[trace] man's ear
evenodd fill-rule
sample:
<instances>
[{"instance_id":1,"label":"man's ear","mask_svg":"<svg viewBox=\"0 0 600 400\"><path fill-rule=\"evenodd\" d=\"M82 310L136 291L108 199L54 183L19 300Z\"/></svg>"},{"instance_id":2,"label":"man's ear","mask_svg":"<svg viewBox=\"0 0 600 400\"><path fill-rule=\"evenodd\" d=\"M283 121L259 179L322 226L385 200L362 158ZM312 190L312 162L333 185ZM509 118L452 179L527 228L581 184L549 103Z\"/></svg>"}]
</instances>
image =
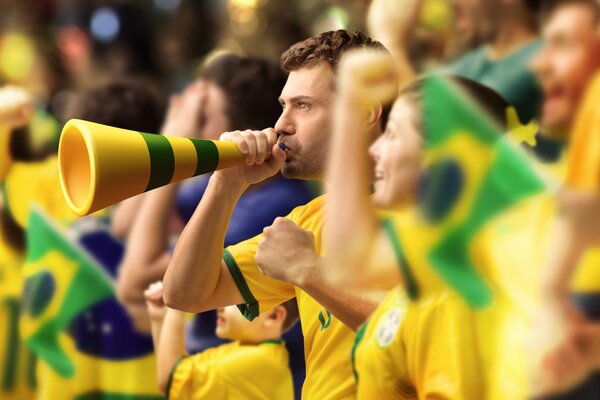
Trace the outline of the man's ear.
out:
<instances>
[{"instance_id":1,"label":"man's ear","mask_svg":"<svg viewBox=\"0 0 600 400\"><path fill-rule=\"evenodd\" d=\"M378 104L372 107L369 111L367 118L367 122L369 127L372 127L379 123L380 120L382 115L383 109L382 103L378 103Z\"/></svg>"}]
</instances>

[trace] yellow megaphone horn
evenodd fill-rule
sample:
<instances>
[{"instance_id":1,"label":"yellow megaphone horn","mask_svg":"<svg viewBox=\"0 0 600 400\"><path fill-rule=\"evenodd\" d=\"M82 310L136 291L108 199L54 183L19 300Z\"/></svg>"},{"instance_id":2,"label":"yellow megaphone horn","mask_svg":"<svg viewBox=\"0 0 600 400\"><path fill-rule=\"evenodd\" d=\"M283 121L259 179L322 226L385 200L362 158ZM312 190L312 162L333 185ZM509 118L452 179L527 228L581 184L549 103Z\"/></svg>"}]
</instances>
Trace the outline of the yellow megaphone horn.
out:
<instances>
[{"instance_id":1,"label":"yellow megaphone horn","mask_svg":"<svg viewBox=\"0 0 600 400\"><path fill-rule=\"evenodd\" d=\"M82 120L72 119L67 122L62 131L58 150L60 181L63 193L71 210L79 216L84 216L121 201L147 191L188 178L208 172L245 163L245 157L233 142L193 139L163 136L122 129Z\"/></svg>"}]
</instances>

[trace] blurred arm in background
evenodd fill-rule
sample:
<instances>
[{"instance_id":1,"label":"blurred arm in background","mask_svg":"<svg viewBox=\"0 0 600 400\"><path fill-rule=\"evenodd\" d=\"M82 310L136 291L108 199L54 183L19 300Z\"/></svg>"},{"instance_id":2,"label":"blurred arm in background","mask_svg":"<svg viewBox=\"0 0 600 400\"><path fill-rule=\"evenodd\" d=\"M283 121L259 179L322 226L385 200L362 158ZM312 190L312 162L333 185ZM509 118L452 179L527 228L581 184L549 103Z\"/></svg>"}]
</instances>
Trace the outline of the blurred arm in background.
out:
<instances>
[{"instance_id":1,"label":"blurred arm in background","mask_svg":"<svg viewBox=\"0 0 600 400\"><path fill-rule=\"evenodd\" d=\"M390 52L394 59L400 86L404 86L415 78L417 72L408 53L408 45L411 40L411 36L418 24L424 0L410 0L404 1L402 5L396 0L373 0L369 9L367 20L367 24L369 32L373 39L382 43Z\"/></svg>"},{"instance_id":2,"label":"blurred arm in background","mask_svg":"<svg viewBox=\"0 0 600 400\"><path fill-rule=\"evenodd\" d=\"M170 259L169 244L171 222L174 217L175 201L179 185L173 184L155 190L144 195L141 204L129 204L124 206L123 213L129 212L133 208L139 208L129 232L125 254L120 269L117 290L119 300L128 310L135 322L137 328L145 331L149 330L148 319L145 309L143 293L150 283L162 279ZM179 137L196 137L198 130L197 125L204 101L205 91L201 83L191 84L183 95L172 97L162 134ZM120 226L127 226L123 222Z\"/></svg>"},{"instance_id":3,"label":"blurred arm in background","mask_svg":"<svg viewBox=\"0 0 600 400\"><path fill-rule=\"evenodd\" d=\"M26 125L32 118L34 111L32 100L28 93L23 89L11 86L0 87L0 183L4 180L10 168L12 157L10 149L12 130Z\"/></svg>"},{"instance_id":4,"label":"blurred arm in background","mask_svg":"<svg viewBox=\"0 0 600 400\"><path fill-rule=\"evenodd\" d=\"M179 359L187 354L185 347L185 313L173 309L167 308L164 304L162 297L162 282L159 281L150 285L144 293L147 307L147 311L150 318L151 329L155 352L157 356L156 360L158 385L161 392L165 394L171 372Z\"/></svg>"}]
</instances>

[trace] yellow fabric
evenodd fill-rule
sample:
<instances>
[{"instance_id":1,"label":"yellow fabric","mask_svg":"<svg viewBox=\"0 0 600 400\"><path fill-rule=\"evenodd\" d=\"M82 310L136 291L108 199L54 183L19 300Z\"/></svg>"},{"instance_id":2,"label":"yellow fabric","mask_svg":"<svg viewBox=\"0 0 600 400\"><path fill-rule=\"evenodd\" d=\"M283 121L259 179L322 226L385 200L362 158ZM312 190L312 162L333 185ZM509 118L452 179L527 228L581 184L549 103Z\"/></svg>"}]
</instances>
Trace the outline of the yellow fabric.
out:
<instances>
[{"instance_id":1,"label":"yellow fabric","mask_svg":"<svg viewBox=\"0 0 600 400\"><path fill-rule=\"evenodd\" d=\"M37 400L69 399L98 391L129 395L132 400L138 396L151 396L157 399L161 398L158 388L155 369L156 361L154 354L147 354L139 357L123 360L111 360L95 357L78 351L71 337L64 333L61 337L61 345L76 368L75 376L70 379L65 379L56 374L48 365L40 361L37 368ZM57 157L53 156L42 162L29 163L15 162L4 184L4 196L7 201L6 206L19 225L25 226L32 205L36 204L55 220L67 226L77 218L68 208L61 191L58 175ZM20 295L21 290L19 287L16 292Z\"/></svg>"},{"instance_id":2,"label":"yellow fabric","mask_svg":"<svg viewBox=\"0 0 600 400\"><path fill-rule=\"evenodd\" d=\"M493 295L492 305L477 311L469 307L458 294L448 287L429 264L427 254L435 238L416 210L397 214L392 221L410 272L417 284L420 295L416 301L410 303L400 329L400 339L392 344L388 353L393 353L395 357L380 355L380 360L363 358L368 365L356 365L357 370L371 368L376 363L387 359L399 361L406 360L406 365L385 365L379 367L405 371L405 375L397 375L394 384L406 393L413 392L417 398L437 397L447 399L483 398L488 399L523 399L527 398L529 378L527 374L524 339L530 331L530 318L536 306L541 260L547 249L547 244L543 239L555 210L555 201L548 195L540 195L526 200L490 221L474 240L470 250L477 269L491 288ZM359 394L363 385L384 389L373 379L364 380L359 376ZM365 333L365 345L374 344L373 330ZM368 324L387 312L378 309ZM369 399L370 394L360 397Z\"/></svg>"},{"instance_id":3,"label":"yellow fabric","mask_svg":"<svg viewBox=\"0 0 600 400\"><path fill-rule=\"evenodd\" d=\"M492 398L489 389L498 338L493 334L499 322L501 306L495 297L491 305L482 310L473 311L459 295L446 285L429 264L427 258L428 250L436 238L431 229L421 220L417 211L399 213L392 221L409 269L419 289L419 298L407 305L405 318L399 328L398 338L387 351L364 361L373 366L378 356L391 363L382 367L400 371L393 383L396 389L395 394L422 399L431 398L451 399ZM362 379L359 374L359 392L362 398L371 398L371 390L387 391L374 380ZM480 248L479 244L472 246L472 257L479 266L483 264L479 254ZM385 302L376 312L369 323L379 324L374 320L387 312ZM372 345L378 341L370 337L373 331L365 336L365 342ZM489 281L489 272L484 268L479 268L479 272ZM376 389L369 389L366 394L361 386L372 387L374 382ZM357 370L373 367L356 365ZM496 398L510 398L501 396L507 391L501 391Z\"/></svg>"},{"instance_id":4,"label":"yellow fabric","mask_svg":"<svg viewBox=\"0 0 600 400\"><path fill-rule=\"evenodd\" d=\"M23 262L21 255L11 248L0 230L0 398L7 400L24 400L33 399L35 378L35 360L20 338L19 329L19 311L21 303L21 291L23 282L20 273Z\"/></svg>"},{"instance_id":5,"label":"yellow fabric","mask_svg":"<svg viewBox=\"0 0 600 400\"><path fill-rule=\"evenodd\" d=\"M325 308L303 291L290 284L274 280L260 273L254 258L261 235L254 238L227 248L237 264L252 294L257 301L260 312L265 312L295 296L297 300L304 339L306 366L306 376L302 393L303 398L308 400L345 399L354 398L356 388L351 365L350 354L355 334L341 322L331 315ZM321 255L323 250L321 239L325 198L321 196L307 204L296 208L287 217L304 229L310 230L315 236L316 251ZM236 280L240 292L244 292L242 284Z\"/></svg>"},{"instance_id":6,"label":"yellow fabric","mask_svg":"<svg viewBox=\"0 0 600 400\"><path fill-rule=\"evenodd\" d=\"M141 398L161 398L157 383L156 370L156 357L152 354L129 360L108 360L94 357L77 351L73 340L67 334L63 334L60 339L60 343L76 367L76 375L72 378L65 379L58 375L44 362L40 362L37 373L38 383L37 400L72 399L76 397L100 391L104 393L117 393L132 399Z\"/></svg>"},{"instance_id":7,"label":"yellow fabric","mask_svg":"<svg viewBox=\"0 0 600 400\"><path fill-rule=\"evenodd\" d=\"M494 322L495 346L493 353L494 359L490 369L490 389L494 393L504 390L505 398L526 399L530 388L530 360L535 356L527 347L527 339L531 337L534 327L532 319L539 309L541 273L547 258L552 223L556 210L556 201L549 195L539 195L522 202L507 212L498 216L478 238L483 248L482 263L486 265L495 285L498 308L497 318Z\"/></svg>"},{"instance_id":8,"label":"yellow fabric","mask_svg":"<svg viewBox=\"0 0 600 400\"><path fill-rule=\"evenodd\" d=\"M583 117L597 118L596 114L592 113L588 104L585 112L580 112L575 132L574 142L569 149L556 163L544 163L534 160L538 172L547 179L550 188L558 190L565 182L580 189L591 189L591 181L590 176L585 174L582 165L593 165L593 159L598 154L587 152L581 142L585 139L585 131L580 120L588 120ZM573 293L600 293L600 246L589 249L584 255L576 268L570 284ZM553 214L558 212L554 203L552 211L548 211L544 218L550 220ZM596 89L600 84L600 74L595 82ZM544 222L545 227L550 227L549 222ZM577 158L581 158L581 165L577 163ZM548 234L551 230L539 232ZM590 89L590 97L595 93Z\"/></svg>"},{"instance_id":9,"label":"yellow fabric","mask_svg":"<svg viewBox=\"0 0 600 400\"><path fill-rule=\"evenodd\" d=\"M498 216L479 237L486 249L481 254L485 258L489 276L492 276L504 308L498 327L499 350L496 356L497 360L495 364L500 370L494 377L494 384L500 387L510 384L503 380L511 374L514 382L521 382L512 386L515 391L509 398L522 399L526 398L527 385L531 380L529 368L532 360L539 356L533 349L526 347L524 340L530 336L535 327L532 319L537 313L539 309L541 277L545 266L548 261L549 250L552 246L553 226L554 219L558 212L558 205L553 193L532 197ZM571 292L576 293L600 293L600 249L596 248L588 251L580 261L571 283ZM550 188L559 187L564 181L566 170L566 158L564 157L557 162L549 164L537 163L536 167L547 179ZM536 345L537 351L543 351L543 337Z\"/></svg>"},{"instance_id":10,"label":"yellow fabric","mask_svg":"<svg viewBox=\"0 0 600 400\"><path fill-rule=\"evenodd\" d=\"M186 357L179 361L171 375L168 398L172 400L178 399L195 400L205 399L216 400L225 399L238 400L249 399L258 400L262 399L269 400L274 399L291 400L294 396L291 372L288 366L288 354L283 342L275 343L263 343L255 345L245 345L238 342L233 342L209 349L201 353Z\"/></svg>"},{"instance_id":11,"label":"yellow fabric","mask_svg":"<svg viewBox=\"0 0 600 400\"><path fill-rule=\"evenodd\" d=\"M569 163L567 181L569 187L598 192L600 189L600 108L598 107L600 100L600 73L597 73L589 85L585 96L579 108L573 131L571 134L571 145L569 151Z\"/></svg>"},{"instance_id":12,"label":"yellow fabric","mask_svg":"<svg viewBox=\"0 0 600 400\"><path fill-rule=\"evenodd\" d=\"M391 290L377 309L370 317L363 327L364 332L357 334L357 341L353 357L353 364L357 378L357 399L407 399L416 398L415 388L408 378L406 352L402 341L401 326L404 321L409 301L403 290L399 288Z\"/></svg>"},{"instance_id":13,"label":"yellow fabric","mask_svg":"<svg viewBox=\"0 0 600 400\"><path fill-rule=\"evenodd\" d=\"M486 347L494 344L487 330L493 328L489 325L493 320L492 311L488 310L474 312L458 295L448 290L415 302L409 302L402 288L392 290L368 321L364 335L358 344L355 355L355 367L358 378L358 399L477 399L506 398L502 392L494 397L488 387L488 371L491 359L485 355ZM399 325L394 328L396 316L400 316Z\"/></svg>"},{"instance_id":14,"label":"yellow fabric","mask_svg":"<svg viewBox=\"0 0 600 400\"><path fill-rule=\"evenodd\" d=\"M57 156L52 156L41 162L26 163L22 162L14 162L9 174L6 178L3 189L7 207L15 220L21 227L25 227L32 203L36 203L48 214L61 223L72 221L76 216L69 209L61 191L59 177Z\"/></svg>"}]
</instances>

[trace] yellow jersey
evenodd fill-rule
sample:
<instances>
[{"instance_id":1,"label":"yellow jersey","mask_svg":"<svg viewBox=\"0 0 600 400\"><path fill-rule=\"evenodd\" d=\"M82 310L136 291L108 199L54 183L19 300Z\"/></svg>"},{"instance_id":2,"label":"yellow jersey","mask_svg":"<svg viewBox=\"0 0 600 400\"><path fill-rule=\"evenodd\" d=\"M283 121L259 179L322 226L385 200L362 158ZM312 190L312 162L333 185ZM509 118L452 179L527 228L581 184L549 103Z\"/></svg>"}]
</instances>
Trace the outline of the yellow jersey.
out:
<instances>
[{"instance_id":1,"label":"yellow jersey","mask_svg":"<svg viewBox=\"0 0 600 400\"><path fill-rule=\"evenodd\" d=\"M355 349L354 365L358 380L359 399L382 398L416 399L435 398L456 399L487 398L489 377L487 369L493 362L495 354L489 349L496 349L497 336L487 331L494 329L499 309L495 299L493 305L481 310L474 310L455 292L444 283L427 261L427 253L436 237L434 233L420 218L420 213L415 209L407 209L384 222L384 229L393 245L404 280L404 287L393 289L357 335L359 339ZM416 295L409 302L410 286L415 288Z\"/></svg>"},{"instance_id":2,"label":"yellow jersey","mask_svg":"<svg viewBox=\"0 0 600 400\"><path fill-rule=\"evenodd\" d=\"M36 359L22 341L19 332L19 318L20 314L22 282L21 271L23 264L23 257L7 243L2 231L0 229L0 398L7 400L25 400L33 398L35 387L35 373Z\"/></svg>"},{"instance_id":3,"label":"yellow jersey","mask_svg":"<svg viewBox=\"0 0 600 400\"><path fill-rule=\"evenodd\" d=\"M192 399L196 400L205 399L244 399L269 400L273 399L292 400L294 396L291 372L288 365L288 352L282 340L270 340L257 344L242 344L238 342L227 343L191 356L186 356L180 359L174 367L169 380L166 394L168 399Z\"/></svg>"},{"instance_id":4,"label":"yellow jersey","mask_svg":"<svg viewBox=\"0 0 600 400\"><path fill-rule=\"evenodd\" d=\"M290 299L296 297L298 305L304 339L306 366L306 377L302 391L302 397L309 400L342 399L354 398L356 389L351 363L350 355L355 334L315 300L302 290L291 284L273 279L261 273L255 260L255 256L261 235L226 248L223 257L246 303L238 307L248 319L252 319L261 313L270 310ZM293 210L287 217L302 228L311 231L315 236L316 251L322 255L323 247L321 242L325 196L321 196L308 203Z\"/></svg>"},{"instance_id":5,"label":"yellow jersey","mask_svg":"<svg viewBox=\"0 0 600 400\"><path fill-rule=\"evenodd\" d=\"M41 162L13 162L9 172L2 185L4 200L4 206L8 209L9 213L20 226L25 228L32 204L37 204L49 215L55 220L64 224L68 223L77 217L68 207L61 190L58 169L58 160L56 156L52 156Z\"/></svg>"},{"instance_id":6,"label":"yellow jersey","mask_svg":"<svg viewBox=\"0 0 600 400\"><path fill-rule=\"evenodd\" d=\"M488 222L471 244L471 254L480 273L492 290L493 302L484 309L472 310L448 287L428 264L426 254L431 242L426 229L421 231L417 217L406 214L394 220L394 232L404 255L404 260L419 290L418 300L410 303L400 329L406 336L402 344L408 353L406 369L409 375L422 377L411 381L419 398L428 394L432 376L413 368L420 365L429 370L438 361L438 372L455 383L455 395L447 394L447 398L528 399L531 381L530 361L535 355L525 347L534 327L532 319L539 307L541 274L549 250L553 219L556 214L556 202L550 194L539 194L523 201ZM587 254L582 263L583 271L592 271L594 256L598 253L592 251ZM452 332L456 335L436 336L435 331ZM419 352L419 343L428 342L426 348ZM410 334L419 339L417 343L409 341ZM452 353L451 348L461 348L461 352ZM576 279L582 279L580 266ZM414 313L421 316L415 319L410 317ZM359 394L362 383L359 379Z\"/></svg>"},{"instance_id":7,"label":"yellow jersey","mask_svg":"<svg viewBox=\"0 0 600 400\"><path fill-rule=\"evenodd\" d=\"M376 310L357 332L352 357L354 371L357 382L357 399L407 399L416 398L415 388L408 378L407 363L407 352L403 350L402 336L400 332L409 304L409 300L404 290L399 287L391 290Z\"/></svg>"},{"instance_id":8,"label":"yellow jersey","mask_svg":"<svg viewBox=\"0 0 600 400\"><path fill-rule=\"evenodd\" d=\"M600 247L596 247L590 249L584 254L577 267L571 281L571 291L575 294L600 294L600 268L598 268L600 261ZM562 154L555 162L543 162L538 160L534 155L530 155L539 174L545 178L552 192L556 191L566 182L568 171L568 153L564 150ZM557 212L557 204L553 203L552 214ZM548 212L543 218L550 219L554 216ZM546 208L551 206L545 206Z\"/></svg>"}]
</instances>

